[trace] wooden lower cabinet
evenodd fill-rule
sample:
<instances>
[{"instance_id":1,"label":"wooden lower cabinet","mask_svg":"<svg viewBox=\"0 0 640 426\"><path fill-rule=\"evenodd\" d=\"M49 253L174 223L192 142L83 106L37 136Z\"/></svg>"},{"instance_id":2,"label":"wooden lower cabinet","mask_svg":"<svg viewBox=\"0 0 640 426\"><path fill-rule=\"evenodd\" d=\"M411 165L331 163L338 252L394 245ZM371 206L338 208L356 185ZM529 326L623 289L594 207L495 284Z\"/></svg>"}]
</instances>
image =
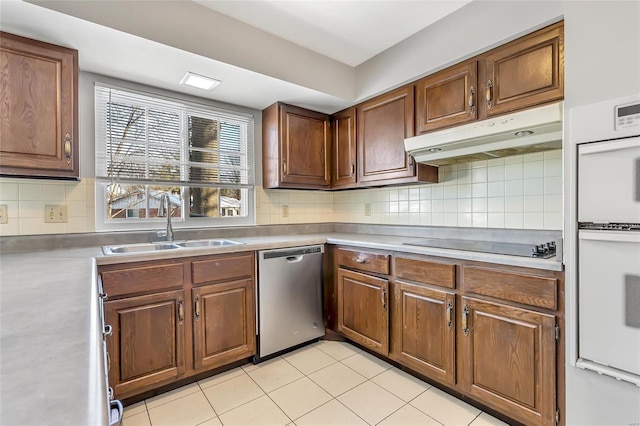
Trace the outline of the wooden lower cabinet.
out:
<instances>
[{"instance_id":1,"label":"wooden lower cabinet","mask_svg":"<svg viewBox=\"0 0 640 426\"><path fill-rule=\"evenodd\" d=\"M337 274L338 286L338 331L347 337L385 356L389 353L389 344L388 309L387 305L389 286L388 280L355 272L340 268Z\"/></svg>"},{"instance_id":2,"label":"wooden lower cabinet","mask_svg":"<svg viewBox=\"0 0 640 426\"><path fill-rule=\"evenodd\" d=\"M239 281L203 286L192 290L192 298L194 305L193 332L194 346L194 366L197 370L205 366L211 368L221 366L237 360L251 356L255 353L255 318L253 314L255 305L253 280L247 279Z\"/></svg>"},{"instance_id":3,"label":"wooden lower cabinet","mask_svg":"<svg viewBox=\"0 0 640 426\"><path fill-rule=\"evenodd\" d=\"M452 385L455 383L455 294L418 285L401 282L396 282L394 286L393 343L392 357L397 361L409 367L418 372Z\"/></svg>"},{"instance_id":4,"label":"wooden lower cabinet","mask_svg":"<svg viewBox=\"0 0 640 426\"><path fill-rule=\"evenodd\" d=\"M556 393L556 355L555 320L554 316L506 305L468 297L462 297L460 307L460 329L458 352L460 371L459 379L462 390L478 401L486 404L525 424L548 425L555 425Z\"/></svg>"},{"instance_id":5,"label":"wooden lower cabinet","mask_svg":"<svg viewBox=\"0 0 640 426\"><path fill-rule=\"evenodd\" d=\"M134 297L105 302L105 322L112 326L113 334L107 341L109 372L109 382L118 398L125 398L132 395L173 381L185 371L185 335L184 312L184 290L179 290Z\"/></svg>"}]
</instances>

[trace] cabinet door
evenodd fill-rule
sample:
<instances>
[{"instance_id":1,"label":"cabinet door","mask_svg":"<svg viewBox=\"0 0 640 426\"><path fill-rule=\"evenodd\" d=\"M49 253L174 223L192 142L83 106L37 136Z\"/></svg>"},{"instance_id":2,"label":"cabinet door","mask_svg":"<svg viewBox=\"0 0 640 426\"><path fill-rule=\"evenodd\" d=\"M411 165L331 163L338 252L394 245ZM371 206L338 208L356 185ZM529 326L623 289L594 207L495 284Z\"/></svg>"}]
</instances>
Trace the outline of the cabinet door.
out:
<instances>
[{"instance_id":1,"label":"cabinet door","mask_svg":"<svg viewBox=\"0 0 640 426\"><path fill-rule=\"evenodd\" d=\"M476 399L496 409L525 424L555 425L556 389L556 363L555 319L553 316L513 307L462 296L462 303L459 341L461 361L460 365L461 371L460 381L463 389Z\"/></svg>"},{"instance_id":2,"label":"cabinet door","mask_svg":"<svg viewBox=\"0 0 640 426\"><path fill-rule=\"evenodd\" d=\"M204 367L211 368L224 365L255 354L255 312L254 287L252 278L238 281L208 285L193 289L192 294L194 318L193 324L194 348L194 363L196 370Z\"/></svg>"},{"instance_id":3,"label":"cabinet door","mask_svg":"<svg viewBox=\"0 0 640 426\"><path fill-rule=\"evenodd\" d=\"M77 51L12 35L7 33L0 33L0 97L3 111L0 115L0 133L2 137L0 161L0 174L45 177L71 177L75 178L79 177L78 158L77 90L78 62Z\"/></svg>"},{"instance_id":4,"label":"cabinet door","mask_svg":"<svg viewBox=\"0 0 640 426\"><path fill-rule=\"evenodd\" d=\"M477 61L451 67L422 79L416 83L416 125L418 133L424 133L446 127L466 123L477 119L476 101L477 97Z\"/></svg>"},{"instance_id":5,"label":"cabinet door","mask_svg":"<svg viewBox=\"0 0 640 426\"><path fill-rule=\"evenodd\" d=\"M409 158L404 148L404 139L414 135L414 86L407 86L368 101L357 108L357 124L358 156L359 160L358 175L359 182L367 182L411 177L415 176L415 165Z\"/></svg>"},{"instance_id":6,"label":"cabinet door","mask_svg":"<svg viewBox=\"0 0 640 426\"><path fill-rule=\"evenodd\" d=\"M514 41L491 51L481 60L481 77L480 81L483 99L481 117L489 117L557 100L563 99L564 87L564 77L563 24L559 23Z\"/></svg>"},{"instance_id":7,"label":"cabinet door","mask_svg":"<svg viewBox=\"0 0 640 426\"><path fill-rule=\"evenodd\" d=\"M346 187L353 186L356 182L356 112L355 108L350 108L332 116L332 158L331 187Z\"/></svg>"},{"instance_id":8,"label":"cabinet door","mask_svg":"<svg viewBox=\"0 0 640 426\"><path fill-rule=\"evenodd\" d=\"M455 330L454 326L455 306L455 294L397 281L395 285L395 298L394 312L392 321L394 332L392 339L393 343L393 357L399 362L427 376L452 385L455 383L454 367L455 363Z\"/></svg>"},{"instance_id":9,"label":"cabinet door","mask_svg":"<svg viewBox=\"0 0 640 426\"><path fill-rule=\"evenodd\" d=\"M124 398L176 380L185 371L184 346L184 291L179 290L104 302L105 322L113 326L113 335L107 339L107 343L110 362L109 382L118 398Z\"/></svg>"},{"instance_id":10,"label":"cabinet door","mask_svg":"<svg viewBox=\"0 0 640 426\"><path fill-rule=\"evenodd\" d=\"M388 316L387 299L389 284L387 280L350 271L340 268L338 272L338 331L342 333L347 337L386 356L389 350L388 339L389 334L388 325Z\"/></svg>"},{"instance_id":11,"label":"cabinet door","mask_svg":"<svg viewBox=\"0 0 640 426\"><path fill-rule=\"evenodd\" d=\"M281 142L281 167L282 173L281 182L289 184L297 184L321 187L328 187L330 182L329 173L329 120L327 115L283 104L282 103L280 116Z\"/></svg>"}]
</instances>

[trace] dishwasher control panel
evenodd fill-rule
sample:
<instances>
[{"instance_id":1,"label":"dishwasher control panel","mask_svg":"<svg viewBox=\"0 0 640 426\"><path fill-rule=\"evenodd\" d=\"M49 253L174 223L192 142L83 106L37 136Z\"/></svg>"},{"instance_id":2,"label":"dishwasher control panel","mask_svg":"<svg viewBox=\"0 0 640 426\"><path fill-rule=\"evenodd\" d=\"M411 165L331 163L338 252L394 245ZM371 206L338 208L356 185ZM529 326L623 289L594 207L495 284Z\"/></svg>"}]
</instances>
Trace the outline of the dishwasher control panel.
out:
<instances>
[{"instance_id":1,"label":"dishwasher control panel","mask_svg":"<svg viewBox=\"0 0 640 426\"><path fill-rule=\"evenodd\" d=\"M323 253L324 251L322 246L311 246L313 247L293 248L289 250L285 249L280 250L264 251L264 259L270 259L272 258L305 255L310 254Z\"/></svg>"}]
</instances>

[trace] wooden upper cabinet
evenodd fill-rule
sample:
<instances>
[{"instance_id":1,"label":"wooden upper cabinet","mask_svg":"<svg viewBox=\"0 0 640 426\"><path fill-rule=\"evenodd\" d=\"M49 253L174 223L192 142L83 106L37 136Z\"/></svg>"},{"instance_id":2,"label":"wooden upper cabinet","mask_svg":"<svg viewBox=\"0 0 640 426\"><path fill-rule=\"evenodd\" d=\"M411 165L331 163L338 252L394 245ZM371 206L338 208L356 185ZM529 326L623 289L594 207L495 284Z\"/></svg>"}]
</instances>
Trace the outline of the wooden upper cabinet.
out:
<instances>
[{"instance_id":1,"label":"wooden upper cabinet","mask_svg":"<svg viewBox=\"0 0 640 426\"><path fill-rule=\"evenodd\" d=\"M562 99L564 95L564 30L563 21L492 50L481 57L479 73L481 117L490 117Z\"/></svg>"},{"instance_id":2,"label":"wooden upper cabinet","mask_svg":"<svg viewBox=\"0 0 640 426\"><path fill-rule=\"evenodd\" d=\"M265 188L278 188L325 189L329 187L330 138L329 117L324 114L280 103L276 103L263 111L263 184Z\"/></svg>"},{"instance_id":3,"label":"wooden upper cabinet","mask_svg":"<svg viewBox=\"0 0 640 426\"><path fill-rule=\"evenodd\" d=\"M332 144L331 167L331 188L346 187L350 187L356 184L357 155L356 146L356 109L352 107L331 116Z\"/></svg>"},{"instance_id":4,"label":"wooden upper cabinet","mask_svg":"<svg viewBox=\"0 0 640 426\"><path fill-rule=\"evenodd\" d=\"M106 339L109 357L109 382L115 392L116 398L125 398L176 380L185 372L185 329L184 290L180 290L127 298L105 302L105 323L113 326L113 334Z\"/></svg>"},{"instance_id":5,"label":"wooden upper cabinet","mask_svg":"<svg viewBox=\"0 0 640 426\"><path fill-rule=\"evenodd\" d=\"M338 331L347 337L385 356L389 353L389 333L388 296L389 284L388 280L350 271L340 268L337 275L338 283Z\"/></svg>"},{"instance_id":6,"label":"wooden upper cabinet","mask_svg":"<svg viewBox=\"0 0 640 426\"><path fill-rule=\"evenodd\" d=\"M460 382L463 390L478 401L486 404L525 424L546 425L555 425L556 391L556 358L555 317L540 313L500 304L462 296L458 358L461 371Z\"/></svg>"},{"instance_id":7,"label":"wooden upper cabinet","mask_svg":"<svg viewBox=\"0 0 640 426\"><path fill-rule=\"evenodd\" d=\"M192 290L193 311L194 369L218 367L250 356L255 353L255 311L254 290L253 279L242 280L204 286Z\"/></svg>"},{"instance_id":8,"label":"wooden upper cabinet","mask_svg":"<svg viewBox=\"0 0 640 426\"><path fill-rule=\"evenodd\" d=\"M0 32L0 101L2 105L0 116L0 133L2 137L0 148L0 175L32 177L79 178L78 143L78 51Z\"/></svg>"},{"instance_id":9,"label":"wooden upper cabinet","mask_svg":"<svg viewBox=\"0 0 640 426\"><path fill-rule=\"evenodd\" d=\"M427 376L451 385L455 384L455 294L418 285L397 281L394 286L394 306L392 322L393 326L393 359Z\"/></svg>"},{"instance_id":10,"label":"wooden upper cabinet","mask_svg":"<svg viewBox=\"0 0 640 426\"><path fill-rule=\"evenodd\" d=\"M476 120L478 116L477 107L477 61L454 66L426 77L416 82L416 130L419 134L454 125L461 124Z\"/></svg>"}]
</instances>

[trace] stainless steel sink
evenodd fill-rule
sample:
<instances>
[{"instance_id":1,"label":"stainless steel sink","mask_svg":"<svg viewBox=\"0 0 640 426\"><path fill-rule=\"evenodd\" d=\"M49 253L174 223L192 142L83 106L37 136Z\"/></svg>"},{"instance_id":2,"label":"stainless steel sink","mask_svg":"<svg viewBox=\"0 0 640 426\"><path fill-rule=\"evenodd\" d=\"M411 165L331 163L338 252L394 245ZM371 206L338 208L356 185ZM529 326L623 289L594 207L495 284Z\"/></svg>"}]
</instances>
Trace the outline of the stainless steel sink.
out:
<instances>
[{"instance_id":1,"label":"stainless steel sink","mask_svg":"<svg viewBox=\"0 0 640 426\"><path fill-rule=\"evenodd\" d=\"M179 246L185 248L210 247L214 247L245 244L240 242L224 239L209 239L207 240L195 240L179 242L175 243Z\"/></svg>"},{"instance_id":2,"label":"stainless steel sink","mask_svg":"<svg viewBox=\"0 0 640 426\"><path fill-rule=\"evenodd\" d=\"M132 244L109 246L104 246L103 251L106 255L115 254L140 253L159 251L180 249L181 247L174 243L168 242L166 243L148 243Z\"/></svg>"},{"instance_id":3,"label":"stainless steel sink","mask_svg":"<svg viewBox=\"0 0 640 426\"><path fill-rule=\"evenodd\" d=\"M149 253L167 250L178 250L192 248L206 248L227 246L245 244L237 241L223 239L208 239L204 240L197 240L170 242L159 242L103 246L103 251L105 255L128 254L136 254Z\"/></svg>"}]
</instances>

